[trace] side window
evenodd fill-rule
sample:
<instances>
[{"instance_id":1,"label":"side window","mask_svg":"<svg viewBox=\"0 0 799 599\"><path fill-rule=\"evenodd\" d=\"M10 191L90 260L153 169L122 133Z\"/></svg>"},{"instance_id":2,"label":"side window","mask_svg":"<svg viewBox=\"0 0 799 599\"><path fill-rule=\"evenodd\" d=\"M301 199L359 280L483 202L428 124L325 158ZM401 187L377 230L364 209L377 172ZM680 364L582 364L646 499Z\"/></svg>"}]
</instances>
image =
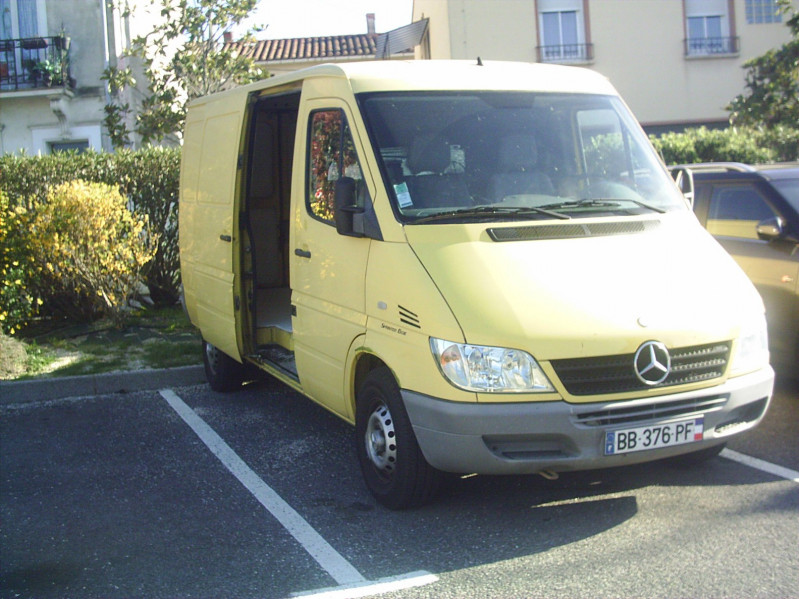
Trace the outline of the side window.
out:
<instances>
[{"instance_id":1,"label":"side window","mask_svg":"<svg viewBox=\"0 0 799 599\"><path fill-rule=\"evenodd\" d=\"M715 186L711 196L708 215L707 228L710 233L716 235L753 239L758 239L756 228L760 221L776 216L775 212L754 187L747 185Z\"/></svg>"},{"instance_id":2,"label":"side window","mask_svg":"<svg viewBox=\"0 0 799 599\"><path fill-rule=\"evenodd\" d=\"M337 109L314 111L310 117L310 137L308 161L307 207L310 213L317 218L332 224L334 215L334 196L336 183L342 175L355 180L357 204L362 207L367 194L360 165L354 145L350 129L343 111Z\"/></svg>"},{"instance_id":3,"label":"side window","mask_svg":"<svg viewBox=\"0 0 799 599\"><path fill-rule=\"evenodd\" d=\"M583 146L586 174L611 179L618 179L621 172L628 171L620 121L613 110L579 110L577 118Z\"/></svg>"},{"instance_id":4,"label":"side window","mask_svg":"<svg viewBox=\"0 0 799 599\"><path fill-rule=\"evenodd\" d=\"M620 121L616 111L605 109L577 111L577 119L583 147L583 156L586 173L592 180L593 185L599 182L621 184L635 191L651 191L651 168L642 154L640 146L630 143L628 131ZM622 188L606 188L605 193L623 193Z\"/></svg>"}]
</instances>

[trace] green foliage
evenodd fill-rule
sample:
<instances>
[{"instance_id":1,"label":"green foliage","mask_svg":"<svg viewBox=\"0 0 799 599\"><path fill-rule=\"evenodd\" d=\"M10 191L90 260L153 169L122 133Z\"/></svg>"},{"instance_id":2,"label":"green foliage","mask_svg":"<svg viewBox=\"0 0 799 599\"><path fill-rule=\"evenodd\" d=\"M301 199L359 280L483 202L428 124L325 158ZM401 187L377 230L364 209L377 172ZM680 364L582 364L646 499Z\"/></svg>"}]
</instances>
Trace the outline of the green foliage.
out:
<instances>
[{"instance_id":1,"label":"green foliage","mask_svg":"<svg viewBox=\"0 0 799 599\"><path fill-rule=\"evenodd\" d=\"M175 303L179 296L179 262L177 236L178 192L180 153L179 149L150 148L135 152L124 150L114 154L90 152L82 153L60 153L44 156L0 156L0 185L11 208L34 211L45 202L49 190L57 185L78 179L118 186L136 210L147 217L151 229L158 233L155 257L144 272L144 279L155 302L167 304Z\"/></svg>"},{"instance_id":2,"label":"green foliage","mask_svg":"<svg viewBox=\"0 0 799 599\"><path fill-rule=\"evenodd\" d=\"M28 214L24 222L35 262L42 267L39 276L39 292L49 313L59 314L76 321L92 320L101 315L109 317L119 325L124 320L128 299L135 294L143 267L154 255L155 237L147 228L147 220L128 209L127 202L117 188L104 184L75 180L51 188L44 203Z\"/></svg>"},{"instance_id":3,"label":"green foliage","mask_svg":"<svg viewBox=\"0 0 799 599\"><path fill-rule=\"evenodd\" d=\"M130 54L141 59L149 82L150 95L143 99L135 129L145 143L161 140L182 130L188 102L195 98L257 80L266 76L250 56L232 49L224 44L224 33L243 21L255 8L258 0L123 0L122 4L130 15L134 4L160 5L163 21L153 31L134 40ZM129 105L114 101L106 109L105 123L115 148L123 147L130 142L125 118L129 110ZM134 84L130 71L112 68L106 70L103 78L109 82L109 89L113 98L124 88ZM254 30L249 30L244 39L250 39Z\"/></svg>"},{"instance_id":4,"label":"green foliage","mask_svg":"<svg viewBox=\"0 0 799 599\"><path fill-rule=\"evenodd\" d=\"M125 151L116 153L116 182L134 210L146 216L151 230L157 233L154 258L145 271L145 282L149 287L152 298L158 303L173 304L179 299L180 276L179 267L178 224L180 150L152 147L136 152Z\"/></svg>"},{"instance_id":5,"label":"green foliage","mask_svg":"<svg viewBox=\"0 0 799 599\"><path fill-rule=\"evenodd\" d=\"M131 144L130 135L127 125L127 117L130 112L130 107L128 103L122 103L115 101L104 105L105 116L103 121L113 147L117 149L127 147ZM130 68L119 69L115 67L107 67L103 72L101 79L107 81L108 89L111 96L116 99L120 91L129 86L134 86L136 82Z\"/></svg>"},{"instance_id":6,"label":"green foliage","mask_svg":"<svg viewBox=\"0 0 799 599\"><path fill-rule=\"evenodd\" d=\"M743 66L747 69L746 78L746 92L736 97L727 108L731 113L731 121L734 125L756 127L768 129L778 126L796 129L799 122L799 14L788 0L781 0L782 10L788 17L787 24L792 34L792 39L780 47L748 61Z\"/></svg>"},{"instance_id":7,"label":"green foliage","mask_svg":"<svg viewBox=\"0 0 799 599\"><path fill-rule=\"evenodd\" d=\"M730 161L754 164L772 162L776 160L789 159L782 156L772 147L766 143L767 136L759 131L732 128L723 130L710 130L702 126L701 128L689 129L682 133L668 133L658 137L650 136L650 140L663 157L666 164L678 164L702 162L721 162ZM791 136L785 131L785 136Z\"/></svg>"}]
</instances>

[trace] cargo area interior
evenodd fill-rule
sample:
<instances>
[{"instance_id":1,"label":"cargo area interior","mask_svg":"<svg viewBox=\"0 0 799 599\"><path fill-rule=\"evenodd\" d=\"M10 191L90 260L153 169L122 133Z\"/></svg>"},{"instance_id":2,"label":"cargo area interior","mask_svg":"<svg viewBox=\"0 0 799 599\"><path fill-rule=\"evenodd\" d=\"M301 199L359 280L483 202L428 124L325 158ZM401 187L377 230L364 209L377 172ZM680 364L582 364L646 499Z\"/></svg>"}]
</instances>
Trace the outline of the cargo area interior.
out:
<instances>
[{"instance_id":1,"label":"cargo area interior","mask_svg":"<svg viewBox=\"0 0 799 599\"><path fill-rule=\"evenodd\" d=\"M247 169L243 224L247 240L242 247L242 273L255 346L255 359L271 361L294 376L291 311L291 290L289 284L289 226L293 156L300 95L299 91L256 99L252 110L246 161Z\"/></svg>"}]
</instances>

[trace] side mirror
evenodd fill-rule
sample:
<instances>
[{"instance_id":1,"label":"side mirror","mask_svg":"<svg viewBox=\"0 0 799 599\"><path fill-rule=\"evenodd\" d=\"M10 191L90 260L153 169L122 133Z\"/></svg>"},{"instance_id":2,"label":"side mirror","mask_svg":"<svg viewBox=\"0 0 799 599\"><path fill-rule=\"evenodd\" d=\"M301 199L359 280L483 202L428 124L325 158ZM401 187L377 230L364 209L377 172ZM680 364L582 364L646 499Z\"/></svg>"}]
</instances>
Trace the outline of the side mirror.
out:
<instances>
[{"instance_id":1,"label":"side mirror","mask_svg":"<svg viewBox=\"0 0 799 599\"><path fill-rule=\"evenodd\" d=\"M773 216L759 222L756 228L758 238L764 241L771 241L783 237L785 224L783 219L778 216Z\"/></svg>"},{"instance_id":2,"label":"side mirror","mask_svg":"<svg viewBox=\"0 0 799 599\"><path fill-rule=\"evenodd\" d=\"M364 212L363 208L357 206L356 201L356 182L353 178L344 176L338 179L335 184L334 195L334 219L337 232L341 235L360 237L364 234L355 231L354 224L354 214Z\"/></svg>"},{"instance_id":3,"label":"side mirror","mask_svg":"<svg viewBox=\"0 0 799 599\"><path fill-rule=\"evenodd\" d=\"M693 209L695 192L693 174L689 168L685 167L676 167L671 169L671 175L680 191L681 191L690 209Z\"/></svg>"}]
</instances>

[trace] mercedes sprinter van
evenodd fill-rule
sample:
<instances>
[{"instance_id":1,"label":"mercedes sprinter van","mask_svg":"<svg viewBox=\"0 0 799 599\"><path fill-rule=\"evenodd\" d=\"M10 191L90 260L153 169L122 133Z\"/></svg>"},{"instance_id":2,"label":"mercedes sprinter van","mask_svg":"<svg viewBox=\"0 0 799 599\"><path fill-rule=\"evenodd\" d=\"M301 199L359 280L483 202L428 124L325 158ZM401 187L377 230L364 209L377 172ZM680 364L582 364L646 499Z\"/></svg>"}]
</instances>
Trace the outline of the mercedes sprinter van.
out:
<instances>
[{"instance_id":1,"label":"mercedes sprinter van","mask_svg":"<svg viewBox=\"0 0 799 599\"><path fill-rule=\"evenodd\" d=\"M188 109L182 160L179 225L182 281L188 315L202 333L206 374L214 391L238 388L249 368L258 367L354 425L355 444L366 485L380 503L394 509L422 504L432 498L444 473L516 474L602 468L689 454L695 457L715 455L729 437L756 426L768 408L773 385L762 300L741 270L702 227L625 104L605 77L584 69L535 64L434 61L377 61L310 68L195 100Z\"/></svg>"}]
</instances>

